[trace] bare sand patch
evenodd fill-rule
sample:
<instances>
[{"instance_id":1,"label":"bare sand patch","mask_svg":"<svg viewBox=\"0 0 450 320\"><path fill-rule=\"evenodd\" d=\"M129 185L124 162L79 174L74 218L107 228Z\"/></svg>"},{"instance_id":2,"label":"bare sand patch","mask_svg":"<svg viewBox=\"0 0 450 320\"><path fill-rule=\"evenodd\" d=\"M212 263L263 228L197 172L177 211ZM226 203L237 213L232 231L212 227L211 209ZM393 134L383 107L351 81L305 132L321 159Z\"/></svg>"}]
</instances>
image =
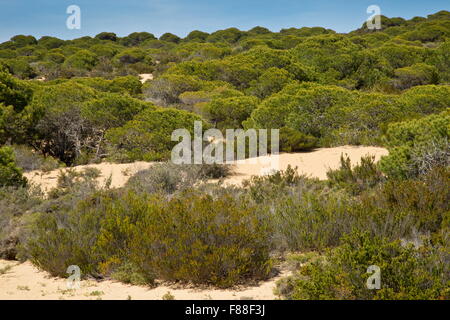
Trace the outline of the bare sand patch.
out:
<instances>
[{"instance_id":1,"label":"bare sand patch","mask_svg":"<svg viewBox=\"0 0 450 320\"><path fill-rule=\"evenodd\" d=\"M149 80L153 80L154 78L153 74L139 74L139 77L142 84Z\"/></svg>"},{"instance_id":2,"label":"bare sand patch","mask_svg":"<svg viewBox=\"0 0 450 320\"><path fill-rule=\"evenodd\" d=\"M22 263L0 260L0 269L11 264L12 268L0 275L0 300L95 300L99 299L108 300L161 300L163 296L169 292L178 300L237 300L251 298L257 300L272 300L277 298L273 292L277 280L288 275L288 271L284 271L277 276L267 281L259 283L257 286L239 287L231 289L197 289L165 284L161 284L154 288L139 286L133 286L110 280L101 281L89 280L81 280L79 289L68 289L66 279L52 277L46 272L39 270L29 262Z\"/></svg>"},{"instance_id":3,"label":"bare sand patch","mask_svg":"<svg viewBox=\"0 0 450 320\"><path fill-rule=\"evenodd\" d=\"M111 179L111 183L110 187L117 188L124 186L130 177L134 175L139 171L147 169L154 163L146 162L135 162L133 163L124 164L104 163L73 167L72 169L78 172L81 172L87 168L94 168L100 170L100 176L97 180L100 186L105 185L108 180ZM24 176L33 184L40 185L43 191L46 193L57 186L57 179L60 173L70 169L64 168L63 169L59 169L48 172L43 172L38 170L25 173Z\"/></svg>"},{"instance_id":4,"label":"bare sand patch","mask_svg":"<svg viewBox=\"0 0 450 320\"><path fill-rule=\"evenodd\" d=\"M289 153L280 154L278 170L286 170L289 165L294 168L297 167L298 174L304 174L312 178L317 178L321 180L327 180L326 174L329 168L334 169L339 168L341 155L346 155L350 158L353 165L359 163L361 158L367 155L375 156L375 161L379 161L382 156L388 155L387 149L369 146L341 146L333 148L322 148L309 152L287 154ZM225 183L237 185L254 175L258 176L266 174L270 172L270 165L272 156L268 155L263 157L258 157L256 163L249 163L249 160L245 160L237 161L233 171L233 175L224 181Z\"/></svg>"}]
</instances>

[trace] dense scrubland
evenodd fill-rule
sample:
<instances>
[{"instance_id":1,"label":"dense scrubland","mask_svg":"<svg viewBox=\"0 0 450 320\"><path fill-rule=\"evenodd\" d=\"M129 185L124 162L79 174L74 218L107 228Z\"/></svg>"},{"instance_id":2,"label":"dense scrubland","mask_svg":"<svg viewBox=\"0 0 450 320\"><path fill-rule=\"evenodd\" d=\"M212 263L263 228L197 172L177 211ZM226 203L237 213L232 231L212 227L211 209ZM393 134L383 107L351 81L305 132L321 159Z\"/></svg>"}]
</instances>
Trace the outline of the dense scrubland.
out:
<instances>
[{"instance_id":1,"label":"dense scrubland","mask_svg":"<svg viewBox=\"0 0 450 320\"><path fill-rule=\"evenodd\" d=\"M270 278L281 262L290 264L294 274L278 283L277 294L286 299L450 299L449 205L450 59L450 12L442 11L424 18L403 19L382 17L383 30L371 31L364 27L344 35L325 28L293 28L272 32L260 26L244 32L233 28L209 34L195 30L183 39L168 33L158 38L144 31L121 38L110 32L66 41L51 37L16 36L0 45L0 243L0 258L28 260L55 276L65 276L68 265L79 265L84 276L116 279L127 283L154 285L155 279L224 287ZM388 147L390 154L377 163L368 155L356 166L343 154L340 169L329 171L327 182L299 176L294 168L268 176L252 178L239 187L228 187L208 181L228 175L230 168L218 165L175 165L168 162L173 145L171 131L182 127L192 131L194 121L203 121L203 129L252 128L280 129L281 150L287 152L307 151L317 147L364 144ZM132 177L124 187L117 189L96 183L97 170L65 171L58 179L58 188L45 195L23 177L23 172L107 161L130 162L141 160L162 162ZM381 267L382 289L367 290L368 266ZM136 75L151 72L155 79L142 84Z\"/></svg>"}]
</instances>

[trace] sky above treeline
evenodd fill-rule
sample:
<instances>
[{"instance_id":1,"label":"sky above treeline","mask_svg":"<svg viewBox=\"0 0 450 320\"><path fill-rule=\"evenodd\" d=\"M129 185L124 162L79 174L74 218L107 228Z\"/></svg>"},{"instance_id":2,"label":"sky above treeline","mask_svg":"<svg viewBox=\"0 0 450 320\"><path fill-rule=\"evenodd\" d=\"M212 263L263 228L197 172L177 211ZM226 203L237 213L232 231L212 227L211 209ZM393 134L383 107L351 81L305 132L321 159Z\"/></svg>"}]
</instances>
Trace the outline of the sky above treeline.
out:
<instances>
[{"instance_id":1,"label":"sky above treeline","mask_svg":"<svg viewBox=\"0 0 450 320\"><path fill-rule=\"evenodd\" d=\"M338 32L348 32L360 27L370 15L366 11L370 5L378 5L381 9L381 14L391 17L401 17L409 19L415 16L426 16L441 10L450 10L450 0L279 0L115 0L0 0L0 42L6 41L16 34L32 35L38 38L45 35L53 36L63 39L70 39L86 36L93 36L103 31L114 32L120 37L136 31L146 31L159 36L167 31L183 37L193 30L210 32L231 27L247 30L255 26L262 26L276 32L283 28L319 26L332 29ZM69 16L66 12L69 5L77 5L81 10L81 28L72 30L67 28L66 21Z\"/></svg>"}]
</instances>

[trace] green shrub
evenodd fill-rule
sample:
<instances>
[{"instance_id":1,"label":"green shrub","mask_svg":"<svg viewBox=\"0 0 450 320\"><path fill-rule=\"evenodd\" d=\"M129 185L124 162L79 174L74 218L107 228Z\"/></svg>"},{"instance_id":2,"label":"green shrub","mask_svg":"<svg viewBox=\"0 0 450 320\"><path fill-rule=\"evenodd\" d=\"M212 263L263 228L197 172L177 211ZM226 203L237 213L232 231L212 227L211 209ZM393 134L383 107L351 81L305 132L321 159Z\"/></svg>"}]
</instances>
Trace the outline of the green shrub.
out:
<instances>
[{"instance_id":1,"label":"green shrub","mask_svg":"<svg viewBox=\"0 0 450 320\"><path fill-rule=\"evenodd\" d=\"M448 262L450 257L445 247L428 243L420 248L415 248L410 244L403 245L398 241L391 242L385 239L371 236L367 233L352 233L344 238L342 246L327 252L323 258L317 261L303 265L295 276L281 284L283 288L282 292L285 298L292 299L340 299L349 300L360 299L364 300L373 299L419 299L449 299L450 293L448 288L449 278ZM366 285L367 280L370 275L367 271L368 267L374 265L381 269L381 290L369 290Z\"/></svg>"},{"instance_id":2,"label":"green shrub","mask_svg":"<svg viewBox=\"0 0 450 320\"><path fill-rule=\"evenodd\" d=\"M105 193L96 193L90 188L79 184L77 187L72 188L70 193L64 194L47 202L43 208L30 219L26 231L26 239L21 248L21 257L30 259L32 263L54 276L67 277L66 269L71 265L79 266L83 275L100 276L99 265L101 261L99 253L94 250L100 232L101 222L104 218L105 206L113 195Z\"/></svg>"},{"instance_id":3,"label":"green shrub","mask_svg":"<svg viewBox=\"0 0 450 320\"><path fill-rule=\"evenodd\" d=\"M184 111L170 108L147 108L138 114L131 120L121 127L111 129L106 132L106 138L109 142L111 147L111 158L118 161L127 162L139 160L150 161L158 161L170 159L172 148L178 143L171 140L172 132L177 129L185 129L189 131L192 138L194 129L194 121L201 121L200 117L194 114ZM207 129L208 125L204 123L203 127Z\"/></svg>"},{"instance_id":4,"label":"green shrub","mask_svg":"<svg viewBox=\"0 0 450 320\"><path fill-rule=\"evenodd\" d=\"M160 278L166 280L192 282L198 284L211 284L221 287L228 287L248 279L265 279L271 271L271 261L269 257L270 244L269 240L270 230L266 223L254 208L244 201L236 200L229 196L224 196L217 199L207 196L188 193L182 198L161 202L148 206L147 214L142 222L138 224L138 232L131 245L132 257L146 272L154 273Z\"/></svg>"},{"instance_id":5,"label":"green shrub","mask_svg":"<svg viewBox=\"0 0 450 320\"><path fill-rule=\"evenodd\" d=\"M47 172L59 168L62 164L56 159L50 156L46 157L30 148L23 145L14 145L13 147L17 166L21 168L25 171L29 171L40 170Z\"/></svg>"},{"instance_id":6,"label":"green shrub","mask_svg":"<svg viewBox=\"0 0 450 320\"><path fill-rule=\"evenodd\" d=\"M386 140L390 152L389 156L383 157L380 162L381 170L391 178L404 178L413 177L426 172L435 166L448 166L450 163L450 157L448 149L449 144L450 132L449 126L450 120L450 113L448 110L439 114L435 114L419 119L401 122L389 125L386 135Z\"/></svg>"},{"instance_id":7,"label":"green shrub","mask_svg":"<svg viewBox=\"0 0 450 320\"><path fill-rule=\"evenodd\" d=\"M145 285L152 284L154 280L150 278L146 278L139 270L136 266L131 263L124 263L115 269L115 271L111 274L111 278L119 281L124 283L128 283L134 285Z\"/></svg>"},{"instance_id":8,"label":"green shrub","mask_svg":"<svg viewBox=\"0 0 450 320\"><path fill-rule=\"evenodd\" d=\"M158 193L171 194L177 191L183 191L193 186L197 186L208 179L216 179L224 177L230 172L229 166L216 164L208 165L204 164L200 165L177 165L169 162L167 163L159 163L152 165L149 169L140 171L129 179L125 187L138 193Z\"/></svg>"},{"instance_id":9,"label":"green shrub","mask_svg":"<svg viewBox=\"0 0 450 320\"><path fill-rule=\"evenodd\" d=\"M449 168L436 167L424 175L417 179L401 180L391 180L384 184L372 198L373 206L385 208L392 212L398 212L400 216L408 212L414 217L414 228L423 233L436 232L441 228L443 228L448 221L450 209L450 204L448 200L450 196L450 172Z\"/></svg>"},{"instance_id":10,"label":"green shrub","mask_svg":"<svg viewBox=\"0 0 450 320\"><path fill-rule=\"evenodd\" d=\"M148 169L140 171L135 175L130 178L125 187L126 188L139 193L158 193L171 194L180 190L185 190L197 184L206 178L200 174L201 166L193 165L177 165L169 162L167 163L158 163L153 165Z\"/></svg>"},{"instance_id":11,"label":"green shrub","mask_svg":"<svg viewBox=\"0 0 450 320\"><path fill-rule=\"evenodd\" d=\"M439 73L436 67L428 65L423 63L418 63L420 64L415 64L409 67L400 68L395 70L396 79L392 81L395 88L402 90L415 86L421 85L436 84L439 82Z\"/></svg>"},{"instance_id":12,"label":"green shrub","mask_svg":"<svg viewBox=\"0 0 450 320\"><path fill-rule=\"evenodd\" d=\"M11 147L2 147L0 150L0 187L13 186L19 187L27 185L27 180L22 174L22 170L16 165L14 151Z\"/></svg>"},{"instance_id":13,"label":"green shrub","mask_svg":"<svg viewBox=\"0 0 450 320\"><path fill-rule=\"evenodd\" d=\"M375 157L369 155L362 157L360 163L353 167L352 168L350 157L344 158L344 155L341 155L340 163L340 168L335 170L329 170L327 173L328 182L330 186L335 186L346 189L353 194L358 194L365 190L371 189L372 188L381 182L385 180L382 173L378 168L375 162Z\"/></svg>"},{"instance_id":14,"label":"green shrub","mask_svg":"<svg viewBox=\"0 0 450 320\"><path fill-rule=\"evenodd\" d=\"M310 150L317 146L317 138L313 137L314 136L304 134L296 130L286 127L280 128L280 150L284 152L294 152L305 151Z\"/></svg>"},{"instance_id":15,"label":"green shrub","mask_svg":"<svg viewBox=\"0 0 450 320\"><path fill-rule=\"evenodd\" d=\"M270 229L264 215L246 201L237 200L226 194L216 199L210 196L189 192L170 199L160 196L137 195L132 193L125 194L119 197L113 193L91 193L85 196L73 194L77 190L72 188L72 193L54 199L33 218L27 228L26 242L22 246L23 251L34 264L54 275L65 276L68 265L79 265L84 275L103 276L110 276L126 282L153 284L154 278L171 281L179 281L228 287L252 279L266 279L271 271L270 246ZM68 209L73 197L82 200Z\"/></svg>"},{"instance_id":16,"label":"green shrub","mask_svg":"<svg viewBox=\"0 0 450 320\"><path fill-rule=\"evenodd\" d=\"M28 188L6 187L4 188L0 188L0 258L13 260L18 258L19 244L23 239L25 220L32 212L38 208L43 201L43 197L39 188Z\"/></svg>"}]
</instances>

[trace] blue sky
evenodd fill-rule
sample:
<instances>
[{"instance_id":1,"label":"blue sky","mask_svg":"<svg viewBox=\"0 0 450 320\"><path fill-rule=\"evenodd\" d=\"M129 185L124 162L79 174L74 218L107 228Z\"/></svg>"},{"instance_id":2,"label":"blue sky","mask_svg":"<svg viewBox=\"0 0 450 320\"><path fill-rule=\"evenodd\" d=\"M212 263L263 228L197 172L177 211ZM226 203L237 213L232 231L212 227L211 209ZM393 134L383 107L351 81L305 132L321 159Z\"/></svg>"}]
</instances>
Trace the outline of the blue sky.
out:
<instances>
[{"instance_id":1,"label":"blue sky","mask_svg":"<svg viewBox=\"0 0 450 320\"><path fill-rule=\"evenodd\" d=\"M346 32L359 28L369 15L365 12L368 6L375 4L381 7L382 14L390 17L397 16L408 18L427 15L442 10L450 10L450 0L332 0L172 0L4 0L0 0L0 42L8 40L11 36L19 34L31 34L38 38L44 35L50 35L65 39L70 39L88 35L92 36L103 31L116 32L120 37L136 31L148 31L158 36L165 32L171 32L183 37L192 30L200 30L210 32L230 27L237 27L243 31L258 25L277 31L283 28L310 26L321 26L341 32ZM67 7L73 3L81 8L81 30L66 29Z\"/></svg>"}]
</instances>

